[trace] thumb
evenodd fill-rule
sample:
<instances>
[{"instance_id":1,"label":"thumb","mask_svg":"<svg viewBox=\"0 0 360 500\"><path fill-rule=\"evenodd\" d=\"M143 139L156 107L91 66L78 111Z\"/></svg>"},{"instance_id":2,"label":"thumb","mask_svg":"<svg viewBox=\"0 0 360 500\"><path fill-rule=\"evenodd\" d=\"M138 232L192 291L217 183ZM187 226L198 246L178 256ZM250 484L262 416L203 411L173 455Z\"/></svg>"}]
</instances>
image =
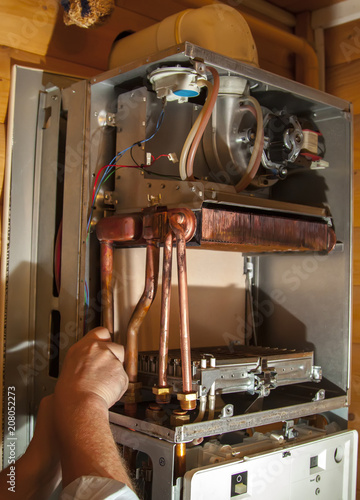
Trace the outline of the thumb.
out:
<instances>
[{"instance_id":1,"label":"thumb","mask_svg":"<svg viewBox=\"0 0 360 500\"><path fill-rule=\"evenodd\" d=\"M112 352L116 358L118 358L121 363L125 363L124 362L125 353L124 346L111 342L106 344L110 351L112 351Z\"/></svg>"},{"instance_id":2,"label":"thumb","mask_svg":"<svg viewBox=\"0 0 360 500\"><path fill-rule=\"evenodd\" d=\"M97 327L92 330L86 334L84 338L88 339L89 340L102 340L107 341L111 340L111 336L108 329L104 327Z\"/></svg>"}]
</instances>

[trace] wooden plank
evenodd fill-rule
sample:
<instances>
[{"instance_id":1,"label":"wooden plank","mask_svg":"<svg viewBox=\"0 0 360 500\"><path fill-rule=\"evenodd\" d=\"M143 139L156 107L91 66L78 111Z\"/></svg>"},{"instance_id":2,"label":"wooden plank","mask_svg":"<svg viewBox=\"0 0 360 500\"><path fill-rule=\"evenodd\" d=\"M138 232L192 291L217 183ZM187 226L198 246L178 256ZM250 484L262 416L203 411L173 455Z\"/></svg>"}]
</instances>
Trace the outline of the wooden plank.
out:
<instances>
[{"instance_id":1,"label":"wooden plank","mask_svg":"<svg viewBox=\"0 0 360 500\"><path fill-rule=\"evenodd\" d=\"M353 226L358 227L360 227L360 170L355 170L353 175L354 199L354 209Z\"/></svg>"},{"instance_id":2,"label":"wooden plank","mask_svg":"<svg viewBox=\"0 0 360 500\"><path fill-rule=\"evenodd\" d=\"M277 6L285 9L291 12L297 13L302 12L309 10L311 11L330 6L345 0L268 0L273 4Z\"/></svg>"},{"instance_id":3,"label":"wooden plank","mask_svg":"<svg viewBox=\"0 0 360 500\"><path fill-rule=\"evenodd\" d=\"M360 343L353 342L352 344L351 379L351 404L360 403ZM359 420L359 426L360 424L360 418Z\"/></svg>"},{"instance_id":4,"label":"wooden plank","mask_svg":"<svg viewBox=\"0 0 360 500\"><path fill-rule=\"evenodd\" d=\"M36 2L32 0L2 0L1 5L0 28L0 45L19 49L41 55L45 55L53 32L59 4L56 0L45 0L42 2Z\"/></svg>"},{"instance_id":5,"label":"wooden plank","mask_svg":"<svg viewBox=\"0 0 360 500\"><path fill-rule=\"evenodd\" d=\"M153 0L150 2L147 0L138 0L135 2L130 2L127 0L115 0L116 7L117 6L135 13L140 14L156 21L159 21L165 18L188 8L182 4L181 0L177 2L176 1L168 0L165 2L162 0Z\"/></svg>"},{"instance_id":6,"label":"wooden plank","mask_svg":"<svg viewBox=\"0 0 360 500\"><path fill-rule=\"evenodd\" d=\"M10 50L6 47L0 47L0 123L4 123L6 116L7 111L8 101L10 86Z\"/></svg>"},{"instance_id":7,"label":"wooden plank","mask_svg":"<svg viewBox=\"0 0 360 500\"><path fill-rule=\"evenodd\" d=\"M36 68L43 69L51 73L55 73L80 78L90 78L98 74L99 70L95 68L85 66L63 60L61 60L46 56L45 57L21 51L11 51L11 64L20 64Z\"/></svg>"},{"instance_id":8,"label":"wooden plank","mask_svg":"<svg viewBox=\"0 0 360 500\"><path fill-rule=\"evenodd\" d=\"M354 115L353 129L354 151L354 169L359 171L360 167L360 114L358 115Z\"/></svg>"},{"instance_id":9,"label":"wooden plank","mask_svg":"<svg viewBox=\"0 0 360 500\"><path fill-rule=\"evenodd\" d=\"M360 403L351 403L350 407L349 408L349 423L348 428L352 430L356 430L359 434L360 432ZM360 467L357 467L357 484L356 499L359 500L360 498ZM360 448L358 448L358 463L360 463Z\"/></svg>"},{"instance_id":10,"label":"wooden plank","mask_svg":"<svg viewBox=\"0 0 360 500\"><path fill-rule=\"evenodd\" d=\"M108 58L113 43L115 39L121 32L130 30L137 31L145 28L154 23L154 19L152 19L119 7L115 7L114 12L107 23L99 27L91 29L85 29L75 26L65 26L63 22L61 10L58 14L52 39L49 45L47 56L60 60L64 60L84 66L89 67L96 68L100 71L108 69Z\"/></svg>"},{"instance_id":11,"label":"wooden plank","mask_svg":"<svg viewBox=\"0 0 360 500\"><path fill-rule=\"evenodd\" d=\"M328 67L350 62L360 58L360 25L359 20L347 23L325 30L325 48L326 66Z\"/></svg>"},{"instance_id":12,"label":"wooden plank","mask_svg":"<svg viewBox=\"0 0 360 500\"><path fill-rule=\"evenodd\" d=\"M352 322L353 322L352 327L352 341L355 343L359 343L360 345L360 286L353 286L353 301Z\"/></svg>"},{"instance_id":13,"label":"wooden plank","mask_svg":"<svg viewBox=\"0 0 360 500\"><path fill-rule=\"evenodd\" d=\"M353 104L355 114L360 114L360 94L359 90L360 72L360 59L347 63L330 67L327 71L327 76L326 80L327 86L326 90L330 93L344 99L351 101Z\"/></svg>"},{"instance_id":14,"label":"wooden plank","mask_svg":"<svg viewBox=\"0 0 360 500\"><path fill-rule=\"evenodd\" d=\"M306 40L311 44L314 44L314 33L311 27L311 13L308 11L304 11L296 16L296 21L295 34L300 37L304 38ZM302 58L296 55L295 62L295 73L297 81L304 81L304 62Z\"/></svg>"},{"instance_id":15,"label":"wooden plank","mask_svg":"<svg viewBox=\"0 0 360 500\"><path fill-rule=\"evenodd\" d=\"M356 286L360 285L360 228L356 227L355 226L353 233L353 284ZM360 365L359 367L359 374L360 372Z\"/></svg>"},{"instance_id":16,"label":"wooden plank","mask_svg":"<svg viewBox=\"0 0 360 500\"><path fill-rule=\"evenodd\" d=\"M2 216L3 196L3 185L4 181L5 163L6 140L6 128L5 124L1 123L0 126L0 257L1 255L2 221Z\"/></svg>"}]
</instances>

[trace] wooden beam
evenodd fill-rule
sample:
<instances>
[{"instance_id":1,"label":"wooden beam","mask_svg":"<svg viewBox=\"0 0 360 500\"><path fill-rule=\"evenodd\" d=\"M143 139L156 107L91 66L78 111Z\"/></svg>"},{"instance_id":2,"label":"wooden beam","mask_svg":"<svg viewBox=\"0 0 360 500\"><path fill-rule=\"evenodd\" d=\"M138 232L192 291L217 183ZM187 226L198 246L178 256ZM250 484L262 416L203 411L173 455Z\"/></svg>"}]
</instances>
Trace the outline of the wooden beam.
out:
<instances>
[{"instance_id":1,"label":"wooden beam","mask_svg":"<svg viewBox=\"0 0 360 500\"><path fill-rule=\"evenodd\" d=\"M2 123L0 126L0 256L1 254L2 231L2 216L3 196L4 173L5 171L5 162L6 140L6 126Z\"/></svg>"},{"instance_id":2,"label":"wooden beam","mask_svg":"<svg viewBox=\"0 0 360 500\"><path fill-rule=\"evenodd\" d=\"M311 27L311 12L305 11L297 15L296 18L295 34L300 37L304 38L306 40L311 44L314 44L314 33ZM298 56L296 56L295 61L295 65L296 71L295 73L297 81L303 81L304 77L304 67L303 60Z\"/></svg>"},{"instance_id":3,"label":"wooden beam","mask_svg":"<svg viewBox=\"0 0 360 500\"><path fill-rule=\"evenodd\" d=\"M30 52L41 55L45 55L52 35L59 7L59 3L55 0L45 0L41 1L25 0L1 0L0 30L0 45L14 48Z\"/></svg>"},{"instance_id":4,"label":"wooden beam","mask_svg":"<svg viewBox=\"0 0 360 500\"><path fill-rule=\"evenodd\" d=\"M353 233L353 284L356 286L360 286L360 228L355 227ZM359 376L360 374L360 364L359 365ZM360 363L360 359L359 358L359 363Z\"/></svg>"},{"instance_id":5,"label":"wooden beam","mask_svg":"<svg viewBox=\"0 0 360 500\"><path fill-rule=\"evenodd\" d=\"M58 14L54 31L53 36L49 45L47 56L60 60L66 60L83 66L96 68L99 72L108 69L108 59L112 45L116 37L123 31L138 31L147 27L156 22L155 20L150 18L120 7L115 7L112 15L106 24L92 29L86 29L75 26L64 26L61 10Z\"/></svg>"},{"instance_id":6,"label":"wooden beam","mask_svg":"<svg viewBox=\"0 0 360 500\"><path fill-rule=\"evenodd\" d=\"M360 114L360 97L359 88L360 66L360 59L357 60L347 63L334 66L327 68L327 75L326 80L327 86L326 90L330 93L347 100L351 101L353 104L354 114Z\"/></svg>"},{"instance_id":7,"label":"wooden beam","mask_svg":"<svg viewBox=\"0 0 360 500\"><path fill-rule=\"evenodd\" d=\"M348 23L325 30L325 46L326 66L328 67L351 62L360 59L360 21L359 20Z\"/></svg>"},{"instance_id":8,"label":"wooden beam","mask_svg":"<svg viewBox=\"0 0 360 500\"><path fill-rule=\"evenodd\" d=\"M352 341L355 342L360 343L360 286L353 286L353 311L352 318L353 322L352 329Z\"/></svg>"},{"instance_id":9,"label":"wooden beam","mask_svg":"<svg viewBox=\"0 0 360 500\"><path fill-rule=\"evenodd\" d=\"M354 169L359 171L360 167L360 114L356 115L354 115L353 130L354 146Z\"/></svg>"},{"instance_id":10,"label":"wooden beam","mask_svg":"<svg viewBox=\"0 0 360 500\"><path fill-rule=\"evenodd\" d=\"M353 179L353 183L354 191L353 189L354 197L354 211L353 226L356 227L360 227L360 170L355 170L354 172Z\"/></svg>"}]
</instances>

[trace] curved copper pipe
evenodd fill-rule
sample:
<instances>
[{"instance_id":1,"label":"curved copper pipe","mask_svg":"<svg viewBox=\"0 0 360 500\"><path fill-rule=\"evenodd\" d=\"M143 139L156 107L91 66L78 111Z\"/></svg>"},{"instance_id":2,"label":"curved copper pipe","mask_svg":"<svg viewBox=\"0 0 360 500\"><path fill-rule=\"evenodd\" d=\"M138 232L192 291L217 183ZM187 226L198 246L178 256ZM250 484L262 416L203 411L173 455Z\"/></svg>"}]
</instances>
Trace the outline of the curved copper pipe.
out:
<instances>
[{"instance_id":1,"label":"curved copper pipe","mask_svg":"<svg viewBox=\"0 0 360 500\"><path fill-rule=\"evenodd\" d=\"M101 274L101 288L102 292L101 296L102 310L102 323L109 331L112 337L114 332L113 309L113 290L112 285L113 263L113 245L111 241L101 241L100 246Z\"/></svg>"},{"instance_id":2,"label":"curved copper pipe","mask_svg":"<svg viewBox=\"0 0 360 500\"><path fill-rule=\"evenodd\" d=\"M139 329L145 317L155 298L157 289L159 265L159 247L157 242L153 240L147 240L146 265L145 287L142 295L130 319L127 330L127 340L125 356L125 367L130 383L137 382L138 362L138 335Z\"/></svg>"},{"instance_id":3,"label":"curved copper pipe","mask_svg":"<svg viewBox=\"0 0 360 500\"><path fill-rule=\"evenodd\" d=\"M180 223L186 218L183 214L173 214L169 220L170 226L176 237L177 251L178 276L180 321L180 334L181 352L182 366L183 392L187 393L192 391L191 353L190 343L189 322L188 292L187 285L186 254L186 249L185 232Z\"/></svg>"},{"instance_id":4,"label":"curved copper pipe","mask_svg":"<svg viewBox=\"0 0 360 500\"><path fill-rule=\"evenodd\" d=\"M160 326L159 358L159 376L158 383L159 387L167 387L167 372L168 350L169 334L170 312L171 286L172 257L173 241L173 235L172 231L168 231L164 244L163 272L162 279L161 317Z\"/></svg>"}]
</instances>

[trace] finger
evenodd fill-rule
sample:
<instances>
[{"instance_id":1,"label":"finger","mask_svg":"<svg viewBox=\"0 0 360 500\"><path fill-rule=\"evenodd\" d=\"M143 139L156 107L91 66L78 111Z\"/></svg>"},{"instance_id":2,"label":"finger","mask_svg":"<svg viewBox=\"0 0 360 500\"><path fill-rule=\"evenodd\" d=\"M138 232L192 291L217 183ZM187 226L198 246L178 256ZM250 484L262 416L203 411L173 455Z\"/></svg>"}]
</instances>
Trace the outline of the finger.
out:
<instances>
[{"instance_id":1,"label":"finger","mask_svg":"<svg viewBox=\"0 0 360 500\"><path fill-rule=\"evenodd\" d=\"M114 354L116 358L118 358L121 363L124 363L125 353L124 346L114 343L108 343L106 344L110 351Z\"/></svg>"},{"instance_id":2,"label":"finger","mask_svg":"<svg viewBox=\"0 0 360 500\"><path fill-rule=\"evenodd\" d=\"M101 340L107 341L111 340L111 336L107 328L103 327L97 327L92 330L86 334L84 338L88 339Z\"/></svg>"}]
</instances>

